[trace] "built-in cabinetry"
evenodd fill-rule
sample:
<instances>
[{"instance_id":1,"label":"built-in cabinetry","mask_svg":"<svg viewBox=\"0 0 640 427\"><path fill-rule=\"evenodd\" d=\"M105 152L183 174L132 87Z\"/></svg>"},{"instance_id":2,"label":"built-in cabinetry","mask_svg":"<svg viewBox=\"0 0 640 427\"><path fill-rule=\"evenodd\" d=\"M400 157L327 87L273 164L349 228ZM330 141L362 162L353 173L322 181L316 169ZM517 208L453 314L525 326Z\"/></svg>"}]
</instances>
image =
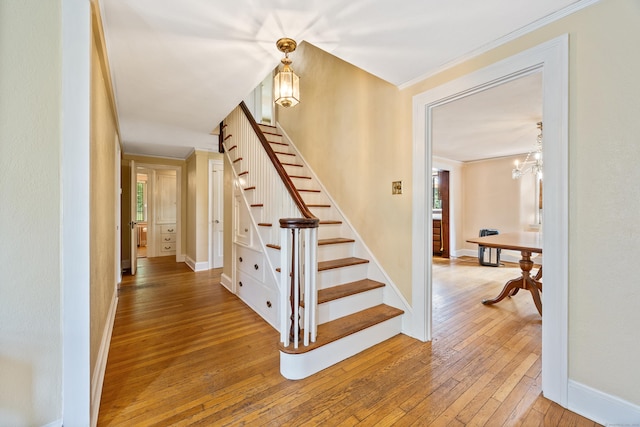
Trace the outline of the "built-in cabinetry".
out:
<instances>
[{"instance_id":1,"label":"built-in cabinetry","mask_svg":"<svg viewBox=\"0 0 640 427\"><path fill-rule=\"evenodd\" d=\"M278 295L276 291L264 285L266 279L265 274L265 258L263 253L237 244L236 249L237 285L237 293L239 297L260 314L273 325L277 324L278 302Z\"/></svg>"},{"instance_id":2,"label":"built-in cabinetry","mask_svg":"<svg viewBox=\"0 0 640 427\"><path fill-rule=\"evenodd\" d=\"M250 214L241 194L237 192L234 199L234 226L235 271L236 283L236 293L243 301L257 312L266 320L273 325L278 325L277 317L279 301L277 288L272 275L265 270L269 264L265 254L257 248L258 240Z\"/></svg>"},{"instance_id":3,"label":"built-in cabinetry","mask_svg":"<svg viewBox=\"0 0 640 427\"><path fill-rule=\"evenodd\" d=\"M160 239L158 249L160 256L170 255L175 254L176 248L176 223L170 224L160 224Z\"/></svg>"},{"instance_id":4,"label":"built-in cabinetry","mask_svg":"<svg viewBox=\"0 0 640 427\"><path fill-rule=\"evenodd\" d=\"M158 170L156 173L156 203L155 216L156 254L160 256L176 255L176 193L177 189L176 184L176 173L172 170Z\"/></svg>"},{"instance_id":5,"label":"built-in cabinetry","mask_svg":"<svg viewBox=\"0 0 640 427\"><path fill-rule=\"evenodd\" d=\"M433 219L433 255L442 255L442 219Z\"/></svg>"}]
</instances>

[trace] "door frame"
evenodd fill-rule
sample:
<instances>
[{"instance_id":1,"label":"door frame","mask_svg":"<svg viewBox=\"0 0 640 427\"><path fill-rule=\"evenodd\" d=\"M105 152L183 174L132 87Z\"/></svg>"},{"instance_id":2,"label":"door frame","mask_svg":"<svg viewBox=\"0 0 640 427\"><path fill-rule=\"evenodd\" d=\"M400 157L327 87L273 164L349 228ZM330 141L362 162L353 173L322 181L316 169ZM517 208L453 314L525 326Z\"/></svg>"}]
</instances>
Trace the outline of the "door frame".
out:
<instances>
[{"instance_id":1,"label":"door frame","mask_svg":"<svg viewBox=\"0 0 640 427\"><path fill-rule=\"evenodd\" d=\"M151 179L155 180L157 170L176 170L176 262L185 262L185 257L182 250L182 171L182 166L168 165L164 164L140 163L136 163L137 168L141 168L150 170ZM155 256L155 247L149 247L149 244L155 244L155 238L149 234L156 232L154 231L155 224L150 224L155 220L155 205L148 210L148 230L147 240L148 244L147 251ZM151 188L148 195L148 205L155 204L155 184L154 182L150 182ZM153 200L149 203L149 197ZM149 218L152 214L154 218Z\"/></svg>"},{"instance_id":2,"label":"door frame","mask_svg":"<svg viewBox=\"0 0 640 427\"><path fill-rule=\"evenodd\" d=\"M549 183L544 195L545 217L543 240L545 260L545 291L542 296L544 319L542 323L542 389L545 396L566 408L568 389L568 94L568 36L566 34L413 97L413 186L414 190L412 232L412 298L414 310L411 335L425 341L432 340L432 256L431 252L432 224L430 177L432 166L432 109L436 107L535 72L543 72L543 120L545 127L545 182Z\"/></svg>"},{"instance_id":3,"label":"door frame","mask_svg":"<svg viewBox=\"0 0 640 427\"><path fill-rule=\"evenodd\" d=\"M224 217L224 176L222 175L218 186L214 188L215 183L213 177L213 173L218 165L221 173L224 174L224 163L223 159L210 159L208 168L209 196L208 232L209 240L209 253L208 260L210 269L222 267L222 265L215 267L215 253L214 249L215 245L214 221L218 220L214 216L214 212L221 212ZM219 197L214 197L214 192L220 195ZM222 247L224 246L224 241L220 242ZM224 253L220 254L223 258Z\"/></svg>"}]
</instances>

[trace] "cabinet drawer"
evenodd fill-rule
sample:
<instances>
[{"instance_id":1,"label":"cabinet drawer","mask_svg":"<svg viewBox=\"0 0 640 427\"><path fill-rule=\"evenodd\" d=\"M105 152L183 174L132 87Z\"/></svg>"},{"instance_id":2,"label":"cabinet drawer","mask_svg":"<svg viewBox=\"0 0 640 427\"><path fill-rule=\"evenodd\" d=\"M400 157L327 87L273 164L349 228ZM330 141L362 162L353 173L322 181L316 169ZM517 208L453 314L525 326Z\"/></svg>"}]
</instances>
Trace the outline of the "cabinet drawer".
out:
<instances>
[{"instance_id":1,"label":"cabinet drawer","mask_svg":"<svg viewBox=\"0 0 640 427\"><path fill-rule=\"evenodd\" d=\"M175 235L176 231L176 227L175 224L163 224L161 225L160 226L160 230L161 234L174 233Z\"/></svg>"},{"instance_id":2,"label":"cabinet drawer","mask_svg":"<svg viewBox=\"0 0 640 427\"><path fill-rule=\"evenodd\" d=\"M160 241L162 244L167 243L175 243L176 241L176 236L175 234L167 233L163 233L162 232Z\"/></svg>"},{"instance_id":3,"label":"cabinet drawer","mask_svg":"<svg viewBox=\"0 0 640 427\"><path fill-rule=\"evenodd\" d=\"M161 242L160 245L160 251L164 253L169 252L175 252L176 249L175 244L176 243L167 243Z\"/></svg>"},{"instance_id":4,"label":"cabinet drawer","mask_svg":"<svg viewBox=\"0 0 640 427\"><path fill-rule=\"evenodd\" d=\"M239 271L238 277L237 290L238 296L269 322L274 325L277 324L278 302L278 297L277 292L268 288L249 275Z\"/></svg>"},{"instance_id":5,"label":"cabinet drawer","mask_svg":"<svg viewBox=\"0 0 640 427\"><path fill-rule=\"evenodd\" d=\"M264 274L263 270L264 266L264 255L261 253L241 246L237 246L236 254L237 258L237 266L238 270L249 274L260 281L264 281Z\"/></svg>"}]
</instances>

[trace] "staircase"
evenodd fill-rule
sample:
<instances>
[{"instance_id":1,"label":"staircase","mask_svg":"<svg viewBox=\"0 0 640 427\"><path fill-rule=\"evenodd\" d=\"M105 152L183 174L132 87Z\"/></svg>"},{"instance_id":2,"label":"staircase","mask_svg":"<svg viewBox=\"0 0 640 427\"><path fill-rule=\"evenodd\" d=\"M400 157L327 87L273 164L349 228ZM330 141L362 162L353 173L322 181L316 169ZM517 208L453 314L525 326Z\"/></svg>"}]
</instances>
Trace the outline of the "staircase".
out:
<instances>
[{"instance_id":1,"label":"staircase","mask_svg":"<svg viewBox=\"0 0 640 427\"><path fill-rule=\"evenodd\" d=\"M258 125L277 161L282 167L286 175L299 197L308 217L317 219L317 249L313 258L317 263L317 274L315 278L316 298L303 299L293 304L308 310L307 304L318 304L312 311L299 311L300 325L304 324L306 313L313 313L318 326L308 326L314 333L306 346L287 334L292 322L289 318L296 308L289 308L289 296L280 299L280 330L282 339L280 345L282 375L290 379L304 378L396 335L402 331L404 309L408 306L395 287L389 286L390 281L316 178L292 144L275 126ZM285 204L269 195L262 199L258 190L269 183L252 180L252 171L247 169L245 160L250 150L240 148L241 141L225 132L225 150L233 167L236 178L242 181L243 194L252 216L269 265L273 266L273 272L281 294L289 288L289 278L281 270L283 263L281 246L286 239L286 231L281 232L278 226L280 218L268 218L269 214L277 216L290 214L267 209L269 204Z\"/></svg>"}]
</instances>

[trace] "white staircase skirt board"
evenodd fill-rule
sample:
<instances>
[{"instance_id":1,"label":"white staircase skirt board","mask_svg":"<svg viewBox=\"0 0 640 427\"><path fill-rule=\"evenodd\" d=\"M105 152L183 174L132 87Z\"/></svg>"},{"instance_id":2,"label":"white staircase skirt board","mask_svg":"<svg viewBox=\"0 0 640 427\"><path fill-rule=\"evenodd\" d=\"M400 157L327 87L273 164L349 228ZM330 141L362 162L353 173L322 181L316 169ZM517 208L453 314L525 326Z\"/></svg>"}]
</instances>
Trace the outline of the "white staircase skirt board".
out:
<instances>
[{"instance_id":1,"label":"white staircase skirt board","mask_svg":"<svg viewBox=\"0 0 640 427\"><path fill-rule=\"evenodd\" d=\"M386 340L400 333L402 321L402 316L398 316L388 320L308 352L300 354L289 354L281 351L280 362L280 371L285 378L293 380L305 378Z\"/></svg>"},{"instance_id":2,"label":"white staircase skirt board","mask_svg":"<svg viewBox=\"0 0 640 427\"><path fill-rule=\"evenodd\" d=\"M339 284L349 283L367 278L367 273L368 263L320 271L318 273L317 280L316 278L317 289L323 289L335 286Z\"/></svg>"},{"instance_id":3,"label":"white staircase skirt board","mask_svg":"<svg viewBox=\"0 0 640 427\"><path fill-rule=\"evenodd\" d=\"M383 298L383 287L367 291L323 303L318 305L318 324L326 323L333 320L382 304Z\"/></svg>"}]
</instances>

